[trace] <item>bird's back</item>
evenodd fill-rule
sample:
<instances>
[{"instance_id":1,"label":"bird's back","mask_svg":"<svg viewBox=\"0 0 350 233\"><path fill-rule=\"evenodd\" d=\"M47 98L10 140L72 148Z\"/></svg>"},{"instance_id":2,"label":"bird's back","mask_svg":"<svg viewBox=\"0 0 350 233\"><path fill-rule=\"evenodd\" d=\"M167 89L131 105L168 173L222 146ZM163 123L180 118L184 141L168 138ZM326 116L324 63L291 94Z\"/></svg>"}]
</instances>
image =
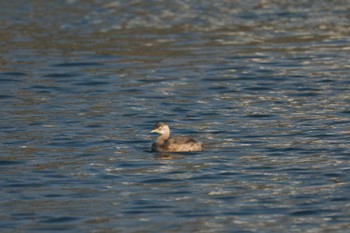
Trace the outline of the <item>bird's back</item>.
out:
<instances>
[{"instance_id":1,"label":"bird's back","mask_svg":"<svg viewBox=\"0 0 350 233\"><path fill-rule=\"evenodd\" d=\"M180 152L191 151L201 151L202 149L202 144L189 137L181 136L175 136L177 137L172 137L165 141L164 145L167 147L168 151Z\"/></svg>"}]
</instances>

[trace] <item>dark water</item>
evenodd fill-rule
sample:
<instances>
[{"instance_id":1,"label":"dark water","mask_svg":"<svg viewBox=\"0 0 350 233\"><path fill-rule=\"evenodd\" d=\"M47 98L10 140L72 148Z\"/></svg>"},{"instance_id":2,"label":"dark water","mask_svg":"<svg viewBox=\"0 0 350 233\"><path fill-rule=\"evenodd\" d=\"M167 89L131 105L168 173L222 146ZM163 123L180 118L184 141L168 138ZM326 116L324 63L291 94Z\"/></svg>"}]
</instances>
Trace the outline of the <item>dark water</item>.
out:
<instances>
[{"instance_id":1,"label":"dark water","mask_svg":"<svg viewBox=\"0 0 350 233\"><path fill-rule=\"evenodd\" d=\"M34 1L2 1L0 9L0 137L1 141L0 154L0 229L5 232L245 232L347 232L350 228L350 107L350 4L345 1L204 1L197 0L155 1L78 1ZM153 136L149 132L156 121L167 121L175 134L190 135L207 145L205 152L178 154L156 154L149 151Z\"/></svg>"}]
</instances>

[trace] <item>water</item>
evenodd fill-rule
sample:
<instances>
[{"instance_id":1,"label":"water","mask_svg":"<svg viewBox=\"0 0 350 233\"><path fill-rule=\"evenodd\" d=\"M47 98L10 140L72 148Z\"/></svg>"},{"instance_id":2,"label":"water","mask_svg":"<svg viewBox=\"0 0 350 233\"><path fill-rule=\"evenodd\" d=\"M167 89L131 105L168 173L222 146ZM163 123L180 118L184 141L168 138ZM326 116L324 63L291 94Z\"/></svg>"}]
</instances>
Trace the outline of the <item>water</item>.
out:
<instances>
[{"instance_id":1,"label":"water","mask_svg":"<svg viewBox=\"0 0 350 233\"><path fill-rule=\"evenodd\" d=\"M349 17L350 4L343 1L220 1L216 3L209 1L85 1L73 0L49 2L37 0L24 4L20 1L5 1L0 9L1 30L0 87L0 150L1 198L0 228L5 232L65 231L70 232L345 232L350 228L350 159L350 140ZM192 136L206 144L206 150L200 153L168 154L150 153L150 145L155 136L148 133L157 121L167 121L175 134Z\"/></svg>"}]
</instances>

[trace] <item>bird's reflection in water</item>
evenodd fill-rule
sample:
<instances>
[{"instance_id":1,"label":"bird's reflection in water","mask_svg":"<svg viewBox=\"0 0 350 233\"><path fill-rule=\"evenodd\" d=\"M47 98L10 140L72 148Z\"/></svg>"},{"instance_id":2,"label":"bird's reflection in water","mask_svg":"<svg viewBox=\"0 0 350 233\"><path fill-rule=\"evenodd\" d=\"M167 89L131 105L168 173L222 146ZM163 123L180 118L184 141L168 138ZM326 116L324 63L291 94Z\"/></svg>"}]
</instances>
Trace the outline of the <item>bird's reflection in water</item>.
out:
<instances>
[{"instance_id":1,"label":"bird's reflection in water","mask_svg":"<svg viewBox=\"0 0 350 233\"><path fill-rule=\"evenodd\" d=\"M155 159L166 160L181 159L185 156L179 154L173 153L157 152L159 153L156 153L155 157L157 158Z\"/></svg>"}]
</instances>

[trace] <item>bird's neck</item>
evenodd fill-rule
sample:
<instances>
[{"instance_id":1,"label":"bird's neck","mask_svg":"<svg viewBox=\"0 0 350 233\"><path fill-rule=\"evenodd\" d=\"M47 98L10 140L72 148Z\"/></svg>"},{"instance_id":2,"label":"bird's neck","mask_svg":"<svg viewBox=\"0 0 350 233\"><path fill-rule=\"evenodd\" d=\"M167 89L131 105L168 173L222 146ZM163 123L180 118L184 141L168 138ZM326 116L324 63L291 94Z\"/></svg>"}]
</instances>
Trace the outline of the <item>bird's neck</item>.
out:
<instances>
[{"instance_id":1,"label":"bird's neck","mask_svg":"<svg viewBox=\"0 0 350 233\"><path fill-rule=\"evenodd\" d=\"M158 137L156 141L161 144L165 142L170 136L170 131L168 131L164 133Z\"/></svg>"}]
</instances>

